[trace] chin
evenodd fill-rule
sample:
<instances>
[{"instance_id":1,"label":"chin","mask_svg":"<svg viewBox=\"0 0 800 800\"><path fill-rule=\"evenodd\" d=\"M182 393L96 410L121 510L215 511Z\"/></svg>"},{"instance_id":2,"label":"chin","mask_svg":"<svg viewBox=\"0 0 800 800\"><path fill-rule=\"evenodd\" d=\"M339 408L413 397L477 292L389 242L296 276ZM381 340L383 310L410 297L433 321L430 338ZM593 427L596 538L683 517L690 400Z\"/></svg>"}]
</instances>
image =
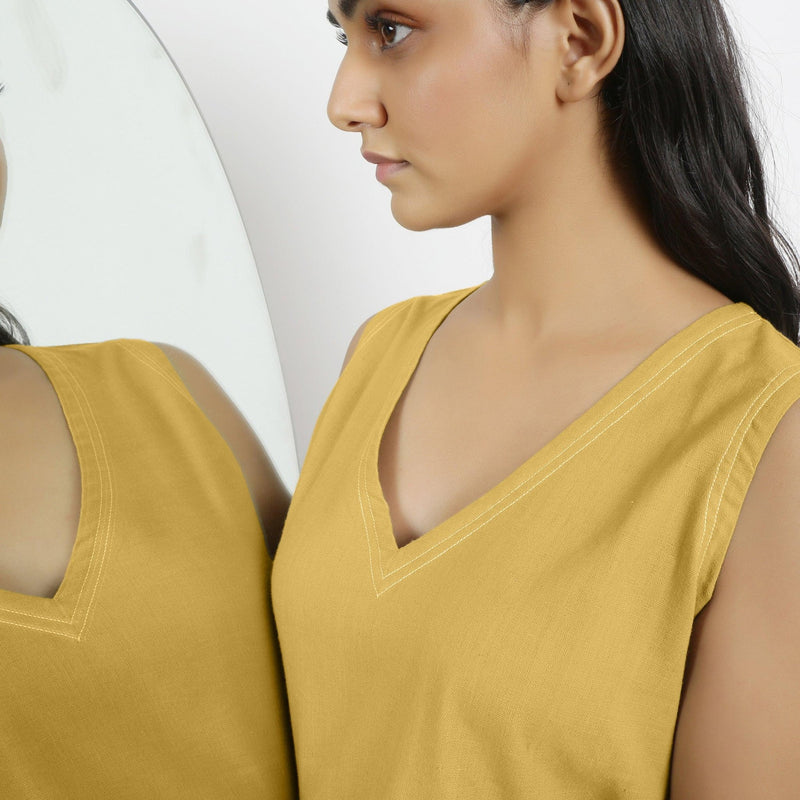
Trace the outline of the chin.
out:
<instances>
[{"instance_id":1,"label":"chin","mask_svg":"<svg viewBox=\"0 0 800 800\"><path fill-rule=\"evenodd\" d=\"M391 205L392 216L405 229L416 232L457 227L472 221L481 215L472 214L465 211L451 208L446 210L421 203L409 202L407 198L403 198L393 195Z\"/></svg>"}]
</instances>

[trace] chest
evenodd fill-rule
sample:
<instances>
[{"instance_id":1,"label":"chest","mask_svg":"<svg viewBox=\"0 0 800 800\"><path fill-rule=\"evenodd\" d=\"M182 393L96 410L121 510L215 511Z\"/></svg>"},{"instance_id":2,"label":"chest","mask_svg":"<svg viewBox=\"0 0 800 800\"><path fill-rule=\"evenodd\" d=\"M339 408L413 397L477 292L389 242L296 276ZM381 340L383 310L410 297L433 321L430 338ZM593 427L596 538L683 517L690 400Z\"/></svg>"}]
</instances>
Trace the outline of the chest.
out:
<instances>
[{"instance_id":1,"label":"chest","mask_svg":"<svg viewBox=\"0 0 800 800\"><path fill-rule=\"evenodd\" d=\"M381 438L378 465L381 487L391 515L395 539L400 547L417 538L481 497L570 427L630 370L629 355L600 356L596 353L573 353L559 358L556 354L536 359L501 353L485 354L481 358L457 356L452 349L430 347L424 355L394 407Z\"/></svg>"}]
</instances>

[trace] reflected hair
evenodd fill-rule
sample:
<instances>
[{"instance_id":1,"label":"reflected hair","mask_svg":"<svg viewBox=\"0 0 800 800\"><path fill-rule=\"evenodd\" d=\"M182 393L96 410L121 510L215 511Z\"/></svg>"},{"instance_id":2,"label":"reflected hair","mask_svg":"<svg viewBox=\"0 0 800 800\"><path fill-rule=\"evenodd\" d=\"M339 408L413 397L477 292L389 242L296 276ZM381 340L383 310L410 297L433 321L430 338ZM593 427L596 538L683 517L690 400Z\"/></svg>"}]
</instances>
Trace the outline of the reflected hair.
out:
<instances>
[{"instance_id":1,"label":"reflected hair","mask_svg":"<svg viewBox=\"0 0 800 800\"><path fill-rule=\"evenodd\" d=\"M736 302L745 302L796 344L800 319L799 261L795 249L772 218L767 195L763 165L745 90L745 73L738 43L720 0L619 0L627 28L622 56L601 87L600 102L612 163L638 196L651 221L655 237L670 256L686 270L709 284ZM493 0L507 13L520 14L526 8L533 14L549 6L554 0Z\"/></svg>"},{"instance_id":2,"label":"reflected hair","mask_svg":"<svg viewBox=\"0 0 800 800\"><path fill-rule=\"evenodd\" d=\"M30 341L24 328L14 315L4 307L0 306L0 346L11 344L30 344Z\"/></svg>"}]
</instances>

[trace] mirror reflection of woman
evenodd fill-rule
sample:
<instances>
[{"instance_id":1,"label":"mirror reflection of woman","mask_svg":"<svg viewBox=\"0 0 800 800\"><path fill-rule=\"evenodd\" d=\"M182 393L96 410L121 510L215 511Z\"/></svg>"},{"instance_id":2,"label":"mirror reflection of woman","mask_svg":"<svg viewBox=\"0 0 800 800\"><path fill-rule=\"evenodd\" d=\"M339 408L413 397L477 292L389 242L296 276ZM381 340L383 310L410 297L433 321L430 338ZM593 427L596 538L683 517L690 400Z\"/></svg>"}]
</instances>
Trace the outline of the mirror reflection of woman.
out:
<instances>
[{"instance_id":1,"label":"mirror reflection of woman","mask_svg":"<svg viewBox=\"0 0 800 800\"><path fill-rule=\"evenodd\" d=\"M478 287L401 302L376 314L357 331L340 378L317 423L276 558L272 593L286 674L301 793L304 798L665 798L795 798L800 796L800 594L796 589L800 565L800 361L795 254L772 224L734 37L718 0L331 0L327 14L346 50L329 100L329 118L341 130L357 134L364 156L391 193L391 211L401 226L418 231L459 225L487 214L492 219L493 277Z\"/></svg>"},{"instance_id":2,"label":"mirror reflection of woman","mask_svg":"<svg viewBox=\"0 0 800 800\"><path fill-rule=\"evenodd\" d=\"M19 346L25 335L10 313L0 312L0 443L0 651L2 655L0 794L5 798L123 799L180 798L288 798L296 796L283 685L268 595L271 563L288 503L287 492L247 424L206 371L177 348L131 340L59 347ZM0 218L5 202L7 164L0 142Z\"/></svg>"}]
</instances>

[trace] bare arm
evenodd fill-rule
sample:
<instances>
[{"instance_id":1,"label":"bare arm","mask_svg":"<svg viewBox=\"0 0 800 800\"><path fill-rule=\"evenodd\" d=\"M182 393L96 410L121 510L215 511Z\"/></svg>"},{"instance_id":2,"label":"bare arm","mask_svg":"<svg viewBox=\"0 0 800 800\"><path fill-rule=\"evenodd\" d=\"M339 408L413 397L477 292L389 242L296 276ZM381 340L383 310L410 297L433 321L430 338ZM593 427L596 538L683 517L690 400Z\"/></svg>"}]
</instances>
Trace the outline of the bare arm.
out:
<instances>
[{"instance_id":1,"label":"bare arm","mask_svg":"<svg viewBox=\"0 0 800 800\"><path fill-rule=\"evenodd\" d=\"M766 448L750 485L713 597L695 623L673 755L671 800L795 800L800 797L800 407L794 406L785 414Z\"/></svg>"},{"instance_id":2,"label":"bare arm","mask_svg":"<svg viewBox=\"0 0 800 800\"><path fill-rule=\"evenodd\" d=\"M270 557L274 557L278 545L290 499L289 494L256 436L242 415L209 373L191 356L174 346L159 344L199 406L225 439L240 465L260 519Z\"/></svg>"}]
</instances>

